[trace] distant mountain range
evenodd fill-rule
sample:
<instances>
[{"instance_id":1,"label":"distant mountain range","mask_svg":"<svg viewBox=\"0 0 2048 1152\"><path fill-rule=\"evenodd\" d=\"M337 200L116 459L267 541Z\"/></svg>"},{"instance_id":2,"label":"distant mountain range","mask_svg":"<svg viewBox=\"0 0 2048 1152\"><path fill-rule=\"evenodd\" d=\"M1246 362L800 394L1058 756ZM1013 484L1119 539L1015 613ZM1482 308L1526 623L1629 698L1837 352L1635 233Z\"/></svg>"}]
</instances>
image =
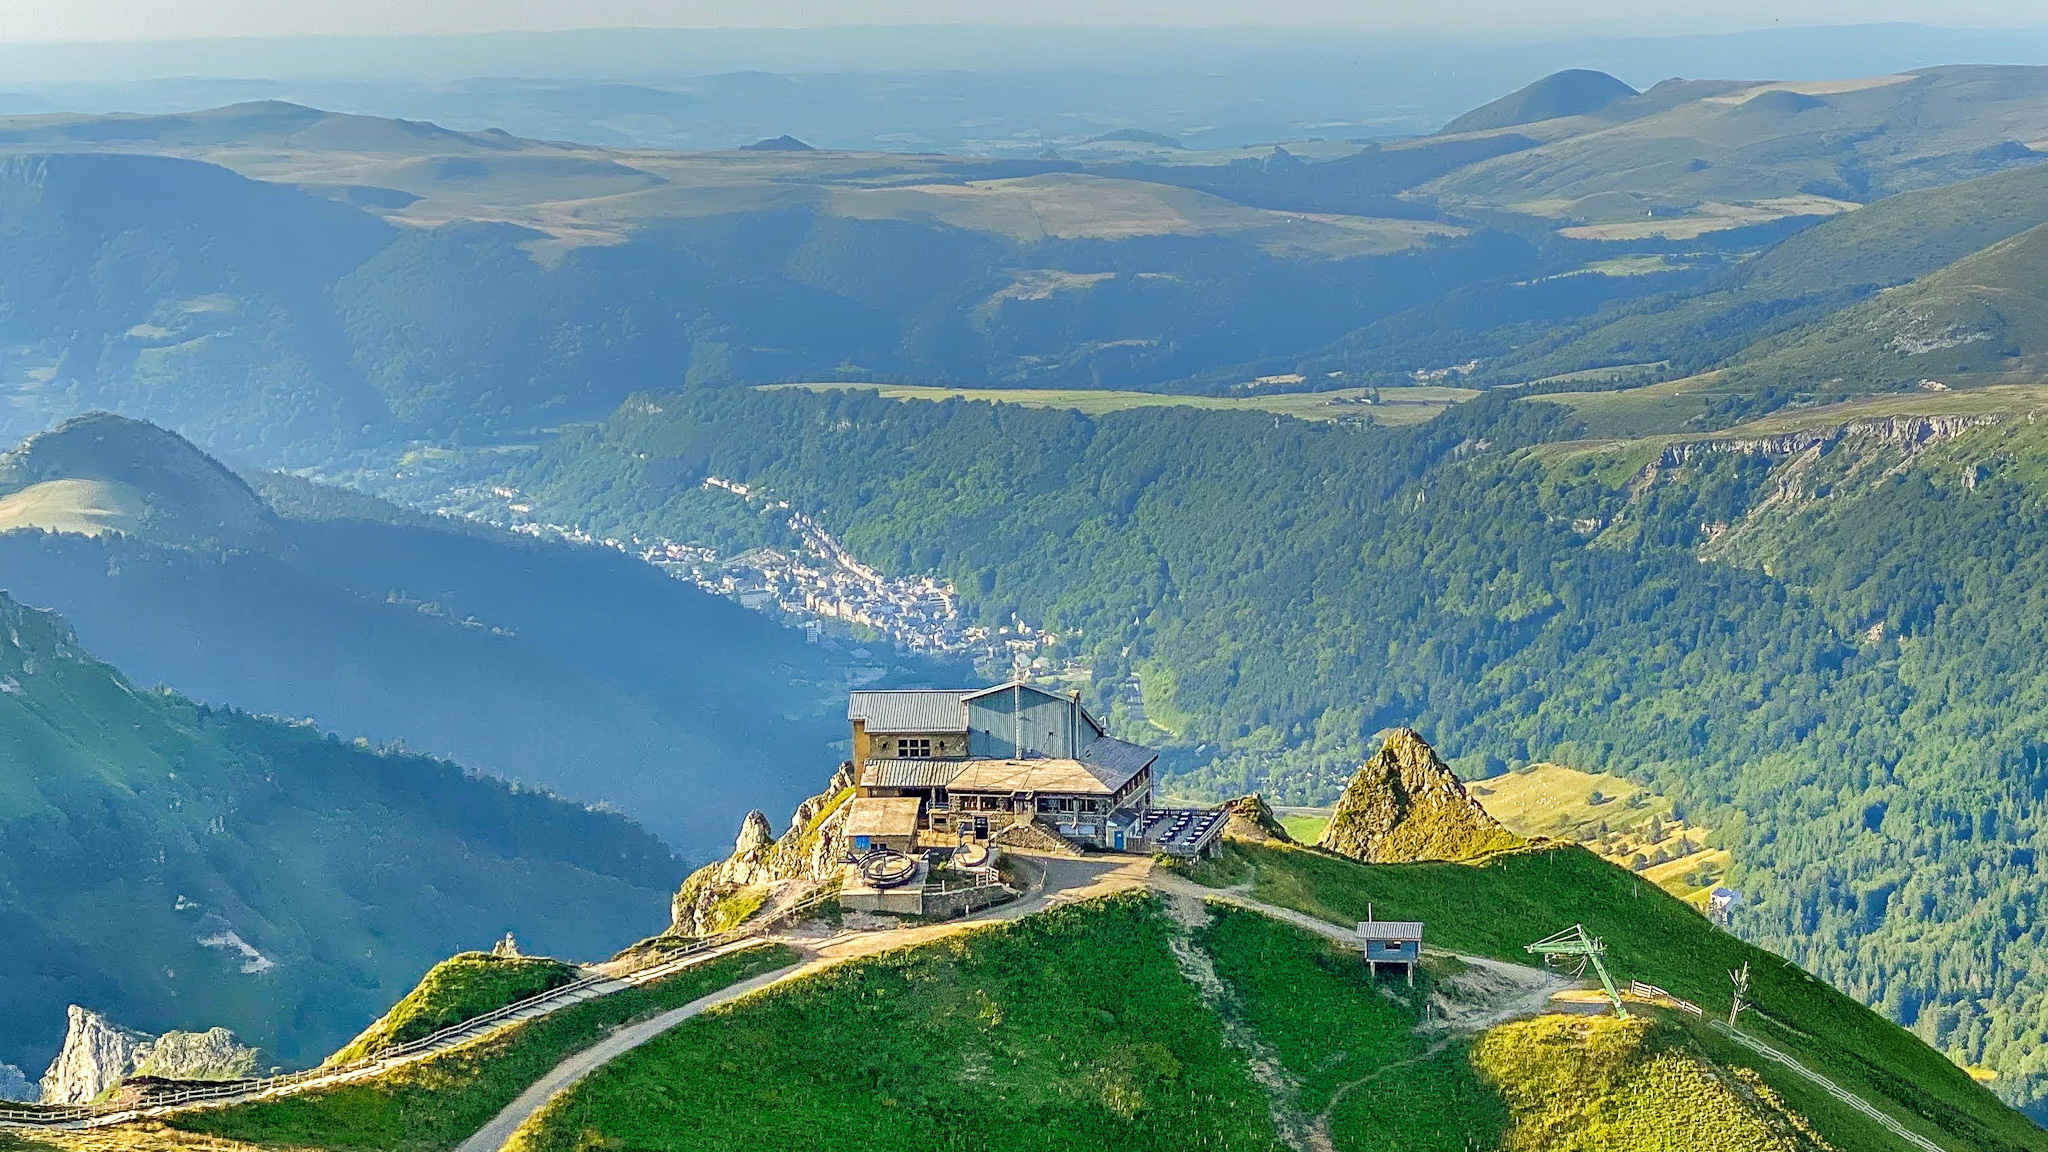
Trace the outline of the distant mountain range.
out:
<instances>
[{"instance_id":1,"label":"distant mountain range","mask_svg":"<svg viewBox=\"0 0 2048 1152\"><path fill-rule=\"evenodd\" d=\"M1656 355L1600 334L1646 314L1680 315L1751 276L1752 259L1787 237L1895 196L2031 170L2048 150L2048 69L1951 67L1842 81L1666 81L1640 93L1602 72L1563 72L1469 114L1439 136L1369 145L1317 142L1203 152L1113 132L1080 158L976 159L821 151L629 152L258 102L174 115L16 117L0 121L0 224L20 258L0 274L1 336L17 345L4 387L17 434L92 405L157 420L245 463L328 465L411 437L530 440L564 420L596 418L638 388L852 378L1232 392L1264 378L1390 386L1470 361L1484 384L1621 368L1650 380L1730 362L1752 344L1856 302L1856 285L1832 284L1778 307L1707 316L1678 353ZM1874 364L1846 383L1850 392L1895 386Z\"/></svg>"}]
</instances>

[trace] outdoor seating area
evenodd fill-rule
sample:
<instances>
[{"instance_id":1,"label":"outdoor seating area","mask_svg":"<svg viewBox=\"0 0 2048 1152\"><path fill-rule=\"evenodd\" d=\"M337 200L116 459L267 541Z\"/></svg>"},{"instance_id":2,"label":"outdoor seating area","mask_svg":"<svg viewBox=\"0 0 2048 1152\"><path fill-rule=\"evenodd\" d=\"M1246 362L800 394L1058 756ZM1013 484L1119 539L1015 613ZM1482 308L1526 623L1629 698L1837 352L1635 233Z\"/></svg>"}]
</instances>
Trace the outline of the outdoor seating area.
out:
<instances>
[{"instance_id":1,"label":"outdoor seating area","mask_svg":"<svg viewBox=\"0 0 2048 1152\"><path fill-rule=\"evenodd\" d=\"M1220 809L1148 809L1126 839L1126 847L1173 856L1195 856L1205 854L1219 838L1226 822L1226 813Z\"/></svg>"}]
</instances>

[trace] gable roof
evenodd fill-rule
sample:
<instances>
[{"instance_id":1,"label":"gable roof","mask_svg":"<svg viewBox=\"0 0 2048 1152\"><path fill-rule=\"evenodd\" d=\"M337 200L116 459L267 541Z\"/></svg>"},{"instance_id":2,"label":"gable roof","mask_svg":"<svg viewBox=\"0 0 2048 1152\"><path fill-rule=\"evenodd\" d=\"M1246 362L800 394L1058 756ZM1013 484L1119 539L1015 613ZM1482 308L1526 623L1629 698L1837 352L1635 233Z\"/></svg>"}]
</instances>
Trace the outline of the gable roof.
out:
<instances>
[{"instance_id":1,"label":"gable roof","mask_svg":"<svg viewBox=\"0 0 2048 1152\"><path fill-rule=\"evenodd\" d=\"M1082 719L1097 736L1105 735L1106 727L1091 714L1079 701L1077 692L1071 695L1061 694L1033 684L1014 681L964 693L962 697L963 704L1014 690L1032 693L1049 701L1074 708Z\"/></svg>"},{"instance_id":2,"label":"gable roof","mask_svg":"<svg viewBox=\"0 0 2048 1152\"><path fill-rule=\"evenodd\" d=\"M848 720L863 722L869 732L881 733L902 732L932 732L963 733L967 731L965 700L974 690L896 690L855 691L849 694Z\"/></svg>"},{"instance_id":3,"label":"gable roof","mask_svg":"<svg viewBox=\"0 0 2048 1152\"><path fill-rule=\"evenodd\" d=\"M1014 690L1029 692L1053 701L1066 702L1070 698L1035 685L1017 681L1005 683L967 692L962 698L969 701Z\"/></svg>"}]
</instances>

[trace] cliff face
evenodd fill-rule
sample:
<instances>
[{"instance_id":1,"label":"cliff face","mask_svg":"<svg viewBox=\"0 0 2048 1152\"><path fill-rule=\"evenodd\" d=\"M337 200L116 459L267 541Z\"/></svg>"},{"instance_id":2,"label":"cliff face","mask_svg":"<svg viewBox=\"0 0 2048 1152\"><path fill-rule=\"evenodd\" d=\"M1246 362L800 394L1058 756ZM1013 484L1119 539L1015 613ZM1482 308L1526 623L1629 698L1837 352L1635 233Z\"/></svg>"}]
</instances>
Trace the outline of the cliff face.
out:
<instances>
[{"instance_id":1,"label":"cliff face","mask_svg":"<svg viewBox=\"0 0 2048 1152\"><path fill-rule=\"evenodd\" d=\"M1415 732L1404 728L1390 735L1379 752L1356 771L1316 846L1372 863L1467 859L1489 852L1522 846L1526 841L1507 830L1468 795L1453 773Z\"/></svg>"},{"instance_id":2,"label":"cliff face","mask_svg":"<svg viewBox=\"0 0 2048 1152\"><path fill-rule=\"evenodd\" d=\"M730 857L700 869L687 877L672 901L672 934L702 935L725 930L760 906L778 888L802 890L837 877L847 845L842 834L853 780L850 765L841 764L824 791L799 803L787 831L777 839L766 816L757 809L746 816ZM759 894L760 900L746 899L751 894Z\"/></svg>"},{"instance_id":3,"label":"cliff face","mask_svg":"<svg viewBox=\"0 0 2048 1152\"><path fill-rule=\"evenodd\" d=\"M227 1029L215 1028L199 1033L173 1031L157 1037L118 1026L100 1014L73 1004L68 1011L68 1030L64 1046L40 1082L43 1103L72 1104L91 1101L129 1076L144 1075L183 1080L237 1079L251 1075L257 1069L259 1052L239 1043Z\"/></svg>"},{"instance_id":4,"label":"cliff face","mask_svg":"<svg viewBox=\"0 0 2048 1152\"><path fill-rule=\"evenodd\" d=\"M87 1103L134 1070L137 1051L151 1039L147 1035L120 1027L99 1014L72 1004L68 1010L68 1030L63 1047L41 1080L42 1102L60 1104Z\"/></svg>"}]
</instances>

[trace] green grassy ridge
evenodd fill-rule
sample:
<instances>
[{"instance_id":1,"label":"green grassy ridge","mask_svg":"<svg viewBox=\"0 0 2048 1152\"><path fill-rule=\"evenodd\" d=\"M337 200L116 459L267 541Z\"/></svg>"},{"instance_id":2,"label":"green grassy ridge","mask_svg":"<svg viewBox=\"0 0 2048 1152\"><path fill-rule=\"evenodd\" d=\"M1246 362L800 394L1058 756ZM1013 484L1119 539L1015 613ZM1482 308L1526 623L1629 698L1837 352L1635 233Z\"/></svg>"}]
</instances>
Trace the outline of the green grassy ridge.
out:
<instances>
[{"instance_id":1,"label":"green grassy ridge","mask_svg":"<svg viewBox=\"0 0 2048 1152\"><path fill-rule=\"evenodd\" d=\"M418 985L384 1015L326 1060L328 1066L348 1065L396 1045L404 1044L577 979L576 967L551 958L499 956L483 952L466 952L442 961L427 972Z\"/></svg>"},{"instance_id":2,"label":"green grassy ridge","mask_svg":"<svg viewBox=\"0 0 2048 1152\"><path fill-rule=\"evenodd\" d=\"M1055 1147L1155 1150L1279 1149L1263 1094L1191 986L1180 975L1167 945L1173 929L1151 897L1133 895L1080 904L826 969L707 1013L596 1072L525 1125L510 1144L520 1152L615 1147L762 1152L829 1149L1034 1150Z\"/></svg>"},{"instance_id":3,"label":"green grassy ridge","mask_svg":"<svg viewBox=\"0 0 2048 1152\"><path fill-rule=\"evenodd\" d=\"M1714 928L1689 906L1644 880L1573 845L1504 854L1476 864L1362 864L1308 849L1235 844L1228 848L1257 867L1256 896L1339 924L1364 919L1369 908L1381 919L1419 919L1428 923L1428 943L1437 947L1529 964L1524 945L1578 921L1607 943L1607 963L1618 981L1642 979L1725 1015L1729 1001L1728 970L1751 964L1753 1010L1743 1017L1743 1027L1928 1135L1951 1146L1982 1149L2048 1148L2048 1136L1916 1037L1784 960ZM1884 1147L1886 1139L1866 1120L1767 1063L1755 1069L1826 1132L1856 1132Z\"/></svg>"},{"instance_id":4,"label":"green grassy ridge","mask_svg":"<svg viewBox=\"0 0 2048 1152\"><path fill-rule=\"evenodd\" d=\"M1336 1149L1410 1147L1425 1152L1683 1149L1687 1152L1799 1152L1819 1148L1804 1120L1739 1060L1715 1060L1679 1022L1546 1017L1467 1038L1416 1032L1425 999L1462 965L1433 958L1414 989L1368 977L1358 952L1255 912L1216 904L1188 942L1211 961L1224 990L1219 1001L1199 1002L1166 951L1173 929L1151 896L1132 894L1068 906L1018 923L860 960L715 1010L607 1066L544 1110L513 1138L516 1152L606 1148L711 1150L1084 1147L1213 1149L1278 1147L1267 1101L1304 1131L1323 1119ZM1215 1011L1278 1062L1279 1080L1253 1083L1242 1053L1224 1045Z\"/></svg>"},{"instance_id":5,"label":"green grassy ridge","mask_svg":"<svg viewBox=\"0 0 2048 1152\"><path fill-rule=\"evenodd\" d=\"M566 1057L589 1046L622 1025L681 1006L717 990L792 963L798 955L783 945L762 945L702 963L655 982L576 1004L368 1080L283 1098L185 1114L170 1121L180 1131L264 1145L349 1152L442 1152L465 1140L520 1093Z\"/></svg>"}]
</instances>

